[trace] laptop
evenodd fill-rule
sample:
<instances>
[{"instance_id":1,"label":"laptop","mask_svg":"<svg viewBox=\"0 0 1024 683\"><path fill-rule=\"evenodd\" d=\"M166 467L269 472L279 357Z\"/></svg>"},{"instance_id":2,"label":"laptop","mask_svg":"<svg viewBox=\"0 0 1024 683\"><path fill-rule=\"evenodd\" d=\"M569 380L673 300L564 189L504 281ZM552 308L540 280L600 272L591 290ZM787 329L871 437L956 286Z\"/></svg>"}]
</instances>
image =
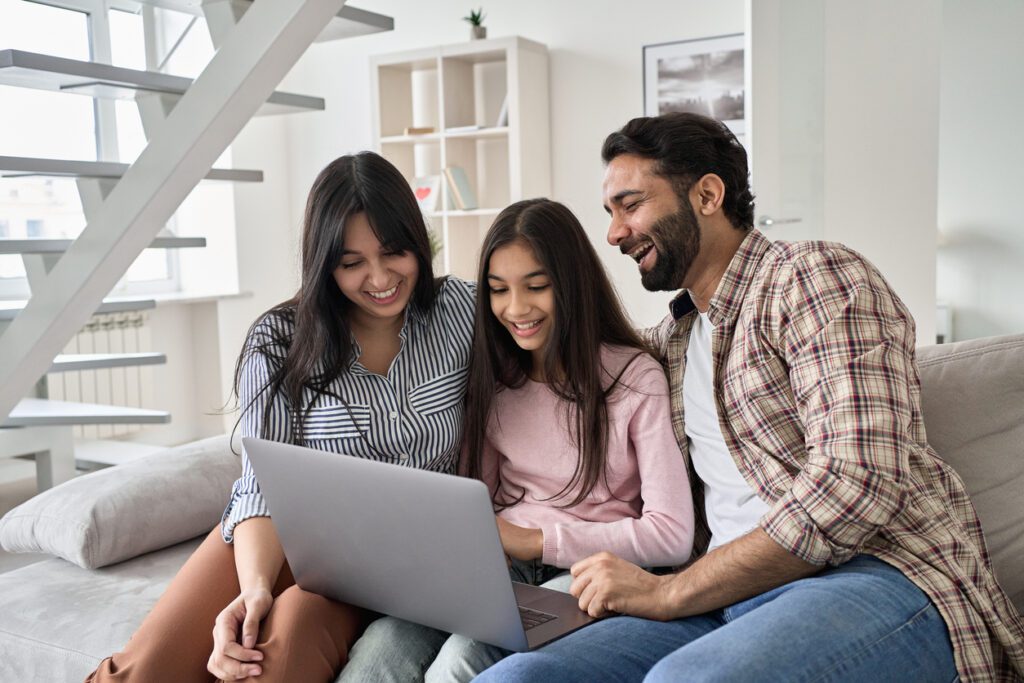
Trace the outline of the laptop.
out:
<instances>
[{"instance_id":1,"label":"laptop","mask_svg":"<svg viewBox=\"0 0 1024 683\"><path fill-rule=\"evenodd\" d=\"M578 608L578 601L569 594L511 581L487 487L480 481L248 437L242 441L262 490L293 575L301 588L347 603L519 652L534 649L596 621Z\"/></svg>"}]
</instances>

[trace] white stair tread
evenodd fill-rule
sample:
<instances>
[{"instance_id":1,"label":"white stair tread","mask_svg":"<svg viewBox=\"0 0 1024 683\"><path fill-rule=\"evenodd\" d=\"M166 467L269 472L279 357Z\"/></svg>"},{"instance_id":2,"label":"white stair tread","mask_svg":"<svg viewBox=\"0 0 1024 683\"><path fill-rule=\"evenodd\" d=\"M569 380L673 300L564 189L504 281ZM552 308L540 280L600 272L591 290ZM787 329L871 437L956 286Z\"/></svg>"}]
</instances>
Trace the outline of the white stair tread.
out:
<instances>
[{"instance_id":1,"label":"white stair tread","mask_svg":"<svg viewBox=\"0 0 1024 683\"><path fill-rule=\"evenodd\" d=\"M108 178L120 178L129 167L129 164L114 162L106 162L20 157L0 156L0 177L26 175L61 176ZM211 169L204 178L211 180L219 180L241 182L263 182L263 172L256 170L230 169Z\"/></svg>"},{"instance_id":2,"label":"white stair tread","mask_svg":"<svg viewBox=\"0 0 1024 683\"><path fill-rule=\"evenodd\" d=\"M23 50L0 50L0 84L14 86L74 93L109 99L134 99L139 91L177 95L181 95L191 86L193 79L169 74L132 69L95 62L83 61L24 51ZM326 107L322 98L275 91L256 115L291 113L309 110L322 110Z\"/></svg>"},{"instance_id":3,"label":"white stair tread","mask_svg":"<svg viewBox=\"0 0 1024 683\"><path fill-rule=\"evenodd\" d=\"M347 38L394 30L394 19L388 16L345 5L316 38L314 42L320 42ZM138 0L139 4L145 4L202 16L202 8L203 0Z\"/></svg>"},{"instance_id":4,"label":"white stair tread","mask_svg":"<svg viewBox=\"0 0 1024 683\"><path fill-rule=\"evenodd\" d=\"M134 367L146 365L158 365L166 362L166 355L162 353L152 352L136 353L77 354L63 354L56 356L48 373L121 367Z\"/></svg>"},{"instance_id":5,"label":"white stair tread","mask_svg":"<svg viewBox=\"0 0 1024 683\"><path fill-rule=\"evenodd\" d=\"M108 465L114 465L123 464L156 453L171 450L167 447L128 441L110 440L80 439L75 438L74 451L76 461Z\"/></svg>"},{"instance_id":6,"label":"white stair tread","mask_svg":"<svg viewBox=\"0 0 1024 683\"><path fill-rule=\"evenodd\" d=\"M170 421L170 414L164 411L106 405L79 403L33 398L25 398L14 408L2 426L7 427L100 424L162 424Z\"/></svg>"},{"instance_id":7,"label":"white stair tread","mask_svg":"<svg viewBox=\"0 0 1024 683\"><path fill-rule=\"evenodd\" d=\"M74 239L47 239L41 238L19 239L12 239L0 238L0 254L23 254L64 253L73 243ZM160 248L164 249L173 248L197 248L206 246L206 239L202 237L157 237L150 243L149 248Z\"/></svg>"},{"instance_id":8,"label":"white stair tread","mask_svg":"<svg viewBox=\"0 0 1024 683\"><path fill-rule=\"evenodd\" d=\"M152 299L111 299L103 302L95 312L99 314L125 312L150 309L155 308L156 302ZM25 306L27 302L23 300L8 300L0 302L0 321L9 321L14 319Z\"/></svg>"}]
</instances>

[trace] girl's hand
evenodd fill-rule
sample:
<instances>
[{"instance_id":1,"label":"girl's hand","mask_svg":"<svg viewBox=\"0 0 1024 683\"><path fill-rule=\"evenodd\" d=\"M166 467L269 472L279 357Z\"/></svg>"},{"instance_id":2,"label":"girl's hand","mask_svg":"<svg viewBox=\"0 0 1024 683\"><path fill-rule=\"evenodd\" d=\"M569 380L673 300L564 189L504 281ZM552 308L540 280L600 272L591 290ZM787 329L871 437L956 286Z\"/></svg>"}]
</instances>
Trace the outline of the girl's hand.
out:
<instances>
[{"instance_id":1,"label":"girl's hand","mask_svg":"<svg viewBox=\"0 0 1024 683\"><path fill-rule=\"evenodd\" d=\"M221 680L229 681L260 675L262 669L258 664L263 658L262 653L255 649L260 623L268 613L273 603L273 597L269 590L262 588L257 588L244 591L223 610L217 617L213 631L214 647L208 662L208 671Z\"/></svg>"},{"instance_id":2,"label":"girl's hand","mask_svg":"<svg viewBox=\"0 0 1024 683\"><path fill-rule=\"evenodd\" d=\"M543 554L543 547L544 539L542 530L523 527L508 522L500 517L496 516L499 533L502 545L507 555L513 558L526 561L541 558Z\"/></svg>"}]
</instances>

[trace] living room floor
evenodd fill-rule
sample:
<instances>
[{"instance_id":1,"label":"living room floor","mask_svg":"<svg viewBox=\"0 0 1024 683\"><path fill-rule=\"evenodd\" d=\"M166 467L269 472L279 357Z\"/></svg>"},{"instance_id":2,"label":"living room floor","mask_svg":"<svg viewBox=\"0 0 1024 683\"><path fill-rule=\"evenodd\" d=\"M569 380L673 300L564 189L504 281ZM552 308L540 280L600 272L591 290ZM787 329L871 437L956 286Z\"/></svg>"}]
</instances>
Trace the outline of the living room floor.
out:
<instances>
[{"instance_id":1,"label":"living room floor","mask_svg":"<svg viewBox=\"0 0 1024 683\"><path fill-rule=\"evenodd\" d=\"M36 492L35 464L31 459L11 458L2 458L0 462L0 516L32 497ZM0 573L40 561L48 558L48 555L38 554L16 554L8 553L0 549Z\"/></svg>"}]
</instances>

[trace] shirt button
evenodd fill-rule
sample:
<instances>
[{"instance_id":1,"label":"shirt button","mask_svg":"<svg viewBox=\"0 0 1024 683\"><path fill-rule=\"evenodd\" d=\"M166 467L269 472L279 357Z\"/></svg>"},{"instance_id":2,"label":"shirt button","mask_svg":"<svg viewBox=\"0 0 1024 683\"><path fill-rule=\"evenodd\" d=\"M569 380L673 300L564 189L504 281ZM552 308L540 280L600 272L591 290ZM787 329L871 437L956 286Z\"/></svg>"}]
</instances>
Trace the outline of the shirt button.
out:
<instances>
[{"instance_id":1,"label":"shirt button","mask_svg":"<svg viewBox=\"0 0 1024 683\"><path fill-rule=\"evenodd\" d=\"M392 420L397 420L400 414L396 411L391 411L389 414L389 418Z\"/></svg>"}]
</instances>

